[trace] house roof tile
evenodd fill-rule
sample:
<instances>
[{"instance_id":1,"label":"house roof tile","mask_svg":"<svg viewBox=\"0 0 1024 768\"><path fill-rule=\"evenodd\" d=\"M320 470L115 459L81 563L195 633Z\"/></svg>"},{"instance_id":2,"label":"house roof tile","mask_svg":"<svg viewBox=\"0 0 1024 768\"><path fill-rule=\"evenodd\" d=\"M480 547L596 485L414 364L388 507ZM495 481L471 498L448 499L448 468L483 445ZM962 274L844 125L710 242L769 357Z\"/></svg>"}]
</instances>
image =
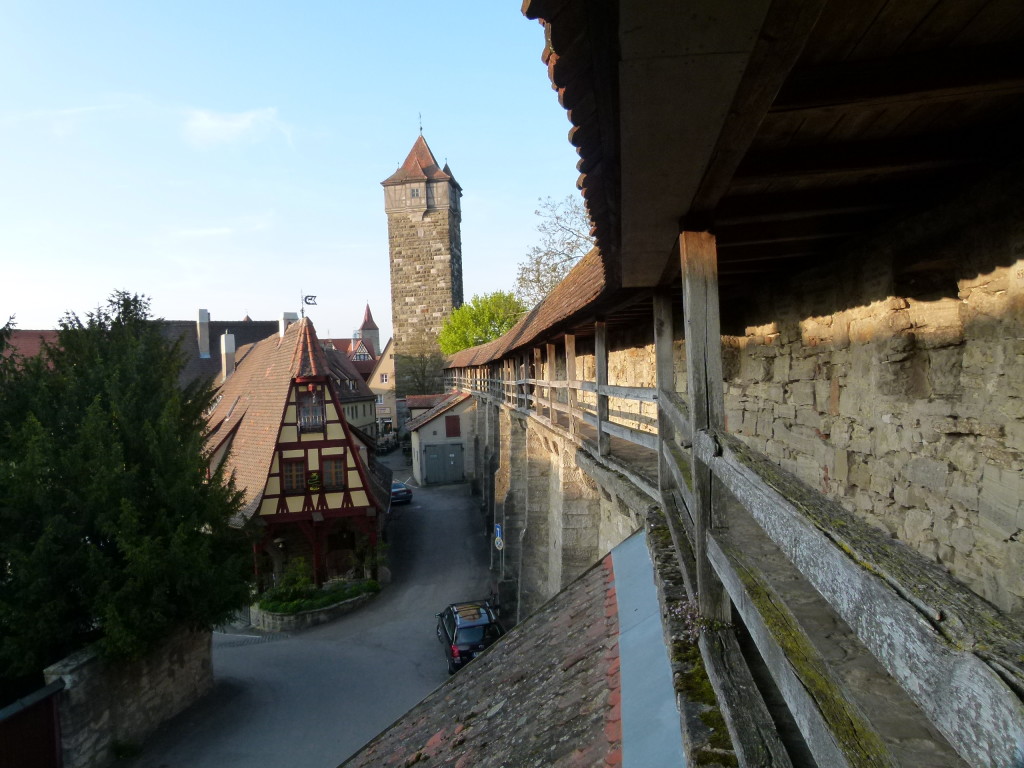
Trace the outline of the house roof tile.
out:
<instances>
[{"instance_id":1,"label":"house roof tile","mask_svg":"<svg viewBox=\"0 0 1024 768\"><path fill-rule=\"evenodd\" d=\"M578 262L564 279L552 290L550 294L525 316L509 331L498 339L479 346L457 352L449 358L448 367L466 367L481 365L504 356L518 348L528 346L540 337L548 335L556 326L568 324L573 318L584 314L593 315L599 306L601 300L613 294L618 287L618 273L606 260L598 249L594 248Z\"/></svg>"},{"instance_id":2,"label":"house roof tile","mask_svg":"<svg viewBox=\"0 0 1024 768\"><path fill-rule=\"evenodd\" d=\"M424 138L421 134L416 140L406 159L396 172L381 183L385 186L389 186L413 181L432 180L449 181L458 186L446 163L443 171L438 164Z\"/></svg>"},{"instance_id":3,"label":"house roof tile","mask_svg":"<svg viewBox=\"0 0 1024 768\"><path fill-rule=\"evenodd\" d=\"M447 411L471 397L471 393L459 392L453 392L446 396L427 411L407 421L404 427L410 432L415 430Z\"/></svg>"},{"instance_id":4,"label":"house roof tile","mask_svg":"<svg viewBox=\"0 0 1024 768\"><path fill-rule=\"evenodd\" d=\"M236 369L218 388L215 404L208 417L211 434L208 447L212 450L228 441L230 449L224 463L228 474L234 477L236 485L243 495L245 517L253 514L261 497L271 464L292 378L325 375L329 367L317 340L312 323L307 317L288 326L283 337L278 333L239 348L236 354Z\"/></svg>"},{"instance_id":5,"label":"house roof tile","mask_svg":"<svg viewBox=\"0 0 1024 768\"><path fill-rule=\"evenodd\" d=\"M443 765L491 767L541 765L551 768L616 765L621 761L621 696L618 641L619 621L615 606L614 573L611 556L607 556L471 663L468 669L457 674L343 764L343 768L368 768L372 766Z\"/></svg>"}]
</instances>

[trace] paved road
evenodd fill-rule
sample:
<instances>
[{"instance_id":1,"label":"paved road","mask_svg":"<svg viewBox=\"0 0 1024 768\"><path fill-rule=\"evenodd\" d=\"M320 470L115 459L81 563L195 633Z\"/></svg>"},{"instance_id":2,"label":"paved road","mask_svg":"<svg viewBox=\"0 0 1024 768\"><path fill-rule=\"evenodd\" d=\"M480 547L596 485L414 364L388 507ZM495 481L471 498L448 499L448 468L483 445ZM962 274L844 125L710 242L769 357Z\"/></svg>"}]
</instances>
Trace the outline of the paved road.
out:
<instances>
[{"instance_id":1,"label":"paved road","mask_svg":"<svg viewBox=\"0 0 1024 768\"><path fill-rule=\"evenodd\" d=\"M393 581L371 604L330 624L286 637L214 633L215 688L211 694L163 727L148 742L142 754L127 764L129 768L334 768L449 677L436 635L434 614L453 601L486 596L488 585L488 542L476 501L470 497L467 485L416 489L413 503L400 509L389 530ZM404 479L404 472L396 471L396 479Z\"/></svg>"}]
</instances>

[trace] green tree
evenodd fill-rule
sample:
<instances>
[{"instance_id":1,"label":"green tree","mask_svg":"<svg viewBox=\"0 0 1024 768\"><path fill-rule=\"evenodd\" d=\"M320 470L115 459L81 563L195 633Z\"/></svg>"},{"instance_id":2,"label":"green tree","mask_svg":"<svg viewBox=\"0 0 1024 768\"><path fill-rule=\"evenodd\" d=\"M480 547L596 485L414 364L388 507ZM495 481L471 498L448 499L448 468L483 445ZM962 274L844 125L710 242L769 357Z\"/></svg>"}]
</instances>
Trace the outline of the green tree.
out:
<instances>
[{"instance_id":1,"label":"green tree","mask_svg":"<svg viewBox=\"0 0 1024 768\"><path fill-rule=\"evenodd\" d=\"M515 295L527 308L531 308L542 301L571 269L594 245L589 219L581 197L571 195L557 201L549 197L539 201L539 207L534 213L542 219L537 226L541 241L531 248L525 260L518 264Z\"/></svg>"},{"instance_id":2,"label":"green tree","mask_svg":"<svg viewBox=\"0 0 1024 768\"><path fill-rule=\"evenodd\" d=\"M410 395L437 394L445 391L443 372L446 360L439 350L425 351L408 354L395 353L395 376L396 396L403 397Z\"/></svg>"},{"instance_id":3,"label":"green tree","mask_svg":"<svg viewBox=\"0 0 1024 768\"><path fill-rule=\"evenodd\" d=\"M119 292L83 320L71 313L64 317L55 345L45 345L39 357L4 366L0 414L0 676L30 673L93 640L105 656L127 658L143 654L178 626L207 627L225 620L248 599L250 562L244 535L228 523L240 508L240 496L219 472L207 477L204 413L213 396L208 384L177 385L184 358L177 346L166 341L150 317L147 299ZM6 339L0 337L0 355L5 354Z\"/></svg>"},{"instance_id":4,"label":"green tree","mask_svg":"<svg viewBox=\"0 0 1024 768\"><path fill-rule=\"evenodd\" d=\"M479 345L500 337L514 326L527 309L511 292L497 291L487 294L474 296L469 302L454 310L446 320L438 336L438 343L442 352L449 355L464 349Z\"/></svg>"}]
</instances>

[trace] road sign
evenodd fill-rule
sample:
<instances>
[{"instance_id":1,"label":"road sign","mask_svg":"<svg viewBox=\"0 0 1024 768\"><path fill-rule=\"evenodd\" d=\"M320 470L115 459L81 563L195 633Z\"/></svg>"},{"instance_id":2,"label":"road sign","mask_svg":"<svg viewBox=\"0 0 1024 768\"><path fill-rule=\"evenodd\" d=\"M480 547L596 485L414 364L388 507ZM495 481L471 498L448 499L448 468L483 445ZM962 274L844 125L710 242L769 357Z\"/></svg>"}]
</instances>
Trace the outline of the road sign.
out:
<instances>
[{"instance_id":1,"label":"road sign","mask_svg":"<svg viewBox=\"0 0 1024 768\"><path fill-rule=\"evenodd\" d=\"M501 524L494 524L494 544L496 549L500 551L504 546L502 526Z\"/></svg>"}]
</instances>

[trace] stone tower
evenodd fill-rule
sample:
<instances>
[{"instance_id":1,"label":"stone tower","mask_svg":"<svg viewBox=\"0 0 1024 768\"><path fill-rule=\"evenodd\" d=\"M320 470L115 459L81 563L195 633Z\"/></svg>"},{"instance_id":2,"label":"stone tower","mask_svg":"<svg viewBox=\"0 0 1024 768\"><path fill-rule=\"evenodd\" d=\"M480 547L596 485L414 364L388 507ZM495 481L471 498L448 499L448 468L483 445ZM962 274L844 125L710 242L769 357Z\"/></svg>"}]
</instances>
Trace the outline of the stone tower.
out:
<instances>
[{"instance_id":1,"label":"stone tower","mask_svg":"<svg viewBox=\"0 0 1024 768\"><path fill-rule=\"evenodd\" d=\"M400 168L383 182L388 222L394 350L399 355L421 355L439 352L436 339L444 321L452 310L462 305L463 297L460 225L461 221L460 199L463 192L446 165L441 169L421 134Z\"/></svg>"}]
</instances>

